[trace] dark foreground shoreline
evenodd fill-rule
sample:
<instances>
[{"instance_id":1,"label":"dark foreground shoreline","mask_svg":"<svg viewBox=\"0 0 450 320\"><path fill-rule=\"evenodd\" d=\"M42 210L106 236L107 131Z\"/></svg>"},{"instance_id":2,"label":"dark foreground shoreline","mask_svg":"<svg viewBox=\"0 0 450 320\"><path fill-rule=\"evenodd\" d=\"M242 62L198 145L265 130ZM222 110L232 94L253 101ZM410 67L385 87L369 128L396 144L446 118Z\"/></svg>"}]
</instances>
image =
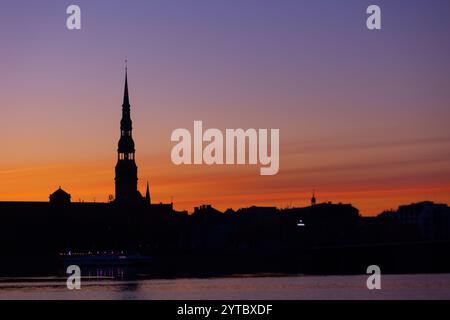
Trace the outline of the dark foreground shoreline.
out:
<instances>
[{"instance_id":1,"label":"dark foreground shoreline","mask_svg":"<svg viewBox=\"0 0 450 320\"><path fill-rule=\"evenodd\" d=\"M413 243L378 244L352 246L318 247L314 249L254 252L249 251L237 252L230 252L215 250L200 250L169 252L153 252L151 262L142 264L121 266L112 265L80 266L83 275L100 276L109 274L113 277L130 278L138 278L142 276L152 278L198 277L202 278L222 276L228 276L236 274L255 275L267 274L288 275L302 274L307 275L355 275L366 274L367 267L371 265L379 266L383 274L393 274L450 273L450 242L421 242ZM33 254L24 255L7 255L0 256L0 277L66 276L66 269L57 254Z\"/></svg>"}]
</instances>

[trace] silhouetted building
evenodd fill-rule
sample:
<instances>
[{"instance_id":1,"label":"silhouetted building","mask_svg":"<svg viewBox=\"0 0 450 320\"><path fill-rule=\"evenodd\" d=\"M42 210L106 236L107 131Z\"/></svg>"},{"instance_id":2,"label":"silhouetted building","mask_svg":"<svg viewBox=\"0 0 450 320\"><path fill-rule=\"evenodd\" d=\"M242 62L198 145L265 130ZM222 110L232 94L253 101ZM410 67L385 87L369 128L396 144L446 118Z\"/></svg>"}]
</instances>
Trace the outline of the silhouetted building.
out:
<instances>
[{"instance_id":1,"label":"silhouetted building","mask_svg":"<svg viewBox=\"0 0 450 320\"><path fill-rule=\"evenodd\" d=\"M115 201L120 204L137 204L143 202L143 198L137 188L138 181L137 170L137 166L135 162L135 145L132 136L132 122L130 112L130 107L128 90L127 71L126 69L124 94L122 108L122 118L120 124L120 139L118 145L118 160L115 169Z\"/></svg>"},{"instance_id":2,"label":"silhouetted building","mask_svg":"<svg viewBox=\"0 0 450 320\"><path fill-rule=\"evenodd\" d=\"M198 207L194 207L194 215L199 214L210 215L219 214L223 214L220 211L212 207L211 205L207 204L205 205L201 205Z\"/></svg>"},{"instance_id":3,"label":"silhouetted building","mask_svg":"<svg viewBox=\"0 0 450 320\"><path fill-rule=\"evenodd\" d=\"M445 204L436 204L429 201L400 206L394 215L402 225L413 225L417 226L422 237L428 240L446 240L450 239L450 208Z\"/></svg>"},{"instance_id":4,"label":"silhouetted building","mask_svg":"<svg viewBox=\"0 0 450 320\"><path fill-rule=\"evenodd\" d=\"M66 192L60 187L57 190L49 196L49 199L50 203L57 204L69 204L71 201L71 195Z\"/></svg>"}]
</instances>

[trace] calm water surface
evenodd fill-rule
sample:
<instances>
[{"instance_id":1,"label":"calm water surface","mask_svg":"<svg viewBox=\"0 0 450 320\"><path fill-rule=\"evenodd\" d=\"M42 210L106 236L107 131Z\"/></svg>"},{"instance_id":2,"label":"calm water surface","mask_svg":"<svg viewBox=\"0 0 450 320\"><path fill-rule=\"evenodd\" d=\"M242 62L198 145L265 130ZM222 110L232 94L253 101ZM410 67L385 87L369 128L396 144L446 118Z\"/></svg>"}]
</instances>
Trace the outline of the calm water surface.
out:
<instances>
[{"instance_id":1,"label":"calm water surface","mask_svg":"<svg viewBox=\"0 0 450 320\"><path fill-rule=\"evenodd\" d=\"M0 278L0 299L147 299L229 299L234 300L257 299L351 299L450 299L450 274L419 275L382 275L382 290L369 291L366 287L367 276L306 276L226 277L202 279L156 279L125 281L121 280L103 279L93 277L82 279L82 289L71 291L66 288L65 278L36 278L16 279Z\"/></svg>"}]
</instances>

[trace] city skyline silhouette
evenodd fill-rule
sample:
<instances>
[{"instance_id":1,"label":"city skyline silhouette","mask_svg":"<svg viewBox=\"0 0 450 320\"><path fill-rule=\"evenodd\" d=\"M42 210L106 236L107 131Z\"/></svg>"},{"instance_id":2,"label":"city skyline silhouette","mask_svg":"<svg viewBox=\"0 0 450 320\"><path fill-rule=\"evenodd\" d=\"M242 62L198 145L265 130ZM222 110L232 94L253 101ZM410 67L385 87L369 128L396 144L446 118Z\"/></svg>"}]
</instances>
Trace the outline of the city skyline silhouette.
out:
<instances>
[{"instance_id":1,"label":"city skyline silhouette","mask_svg":"<svg viewBox=\"0 0 450 320\"><path fill-rule=\"evenodd\" d=\"M128 82L128 68L126 59L124 89L123 93L122 114L120 124L120 137L117 150L117 162L115 172L115 192L114 196L110 195L106 196L107 201L98 201L94 197L93 201L87 201L78 198L78 202L109 203L113 202L124 205L147 204L149 206L151 197L148 178L146 181L146 189L144 197L138 188L138 168L135 161L136 157L135 154L136 150L132 135L133 128L132 124ZM50 202L61 202L69 203L76 200L65 190L60 185L58 189L49 196ZM296 207L303 207L313 206L317 203L316 194L316 188L313 188L310 203L306 202ZM199 203L190 210L183 210L183 212L193 212L208 203L204 201ZM278 206L279 209L286 209L295 207L291 202L283 206ZM377 213L382 213L387 210L392 210L395 208L384 208L386 209ZM171 196L170 206L173 207L173 199ZM274 203L268 207L278 207ZM231 206L227 206L227 210L232 210ZM398 206L406 205L399 202ZM254 203L247 207L254 207ZM322 203L331 203L329 200ZM423 202L430 199L422 199ZM212 206L209 202L208 206Z\"/></svg>"},{"instance_id":2,"label":"city skyline silhouette","mask_svg":"<svg viewBox=\"0 0 450 320\"><path fill-rule=\"evenodd\" d=\"M64 22L66 5L47 2L29 4L28 11L14 1L3 5L0 20L9 26L0 30L2 71L6 76L0 78L2 155L0 162L0 277L61 276L69 265L79 265L87 277L93 268L105 269L120 266L122 279L231 276L235 274L332 275L362 274L373 264L386 273L450 273L450 134L447 123L450 116L448 79L450 46L447 39L449 3L440 2L432 7L418 0L406 10L402 4L389 2L383 5L383 29L374 31L366 27L366 5L356 0L324 4L314 1L282 3L251 0L230 5L228 1L166 2L136 0L132 3L99 1L79 3L83 21L81 29L68 29ZM179 128L191 128L194 123L194 145L205 147L203 128L213 128L221 133L231 129L253 129L254 137L273 129L276 139L270 139L270 150L276 150L274 166L264 167L265 144L248 143L248 161L235 152L237 166L229 157L226 165L200 165L201 149L193 147L194 165L176 165L171 153L175 140L170 135ZM273 169L273 175L262 175L266 168Z\"/></svg>"}]
</instances>

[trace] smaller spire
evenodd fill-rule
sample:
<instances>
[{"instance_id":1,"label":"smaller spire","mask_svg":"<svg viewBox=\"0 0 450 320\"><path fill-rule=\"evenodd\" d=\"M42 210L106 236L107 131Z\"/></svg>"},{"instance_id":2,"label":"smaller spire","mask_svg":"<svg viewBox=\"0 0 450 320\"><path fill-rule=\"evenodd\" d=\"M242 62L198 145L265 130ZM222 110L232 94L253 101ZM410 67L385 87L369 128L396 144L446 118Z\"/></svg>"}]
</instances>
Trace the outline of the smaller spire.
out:
<instances>
[{"instance_id":1,"label":"smaller spire","mask_svg":"<svg viewBox=\"0 0 450 320\"><path fill-rule=\"evenodd\" d=\"M146 200L146 202L149 206L151 204L151 200L150 195L149 184L147 180L146 196L145 198Z\"/></svg>"}]
</instances>

